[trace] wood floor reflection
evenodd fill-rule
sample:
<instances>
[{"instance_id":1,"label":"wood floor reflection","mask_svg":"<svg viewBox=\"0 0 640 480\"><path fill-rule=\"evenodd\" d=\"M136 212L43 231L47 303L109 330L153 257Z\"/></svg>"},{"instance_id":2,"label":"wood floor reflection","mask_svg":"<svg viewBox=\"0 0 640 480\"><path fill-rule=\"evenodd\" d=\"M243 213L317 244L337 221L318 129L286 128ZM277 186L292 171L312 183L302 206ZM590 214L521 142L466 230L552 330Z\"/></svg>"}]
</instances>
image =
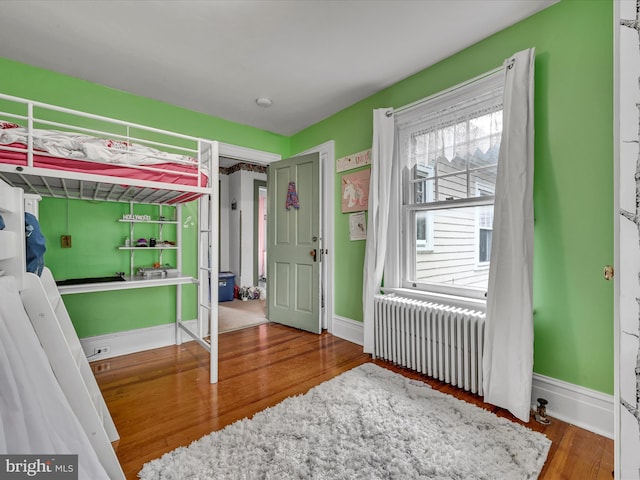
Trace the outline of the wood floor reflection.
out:
<instances>
[{"instance_id":1,"label":"wood floor reflection","mask_svg":"<svg viewBox=\"0 0 640 480\"><path fill-rule=\"evenodd\" d=\"M286 397L304 393L314 386L358 365L371 361L371 356L362 353L362 347L326 333L316 335L274 324L266 324L225 333L219 336L220 358L218 385L209 384L208 353L194 342L93 362L92 367L121 437L115 449L128 480L135 479L143 464L180 446L184 446L209 433L278 403ZM612 479L614 441L552 418L552 424L546 427L532 420L527 426L545 434L553 443L540 479ZM425 381L435 388L514 420L507 411L483 403L479 397L385 362L374 361L379 365L413 378Z\"/></svg>"}]
</instances>

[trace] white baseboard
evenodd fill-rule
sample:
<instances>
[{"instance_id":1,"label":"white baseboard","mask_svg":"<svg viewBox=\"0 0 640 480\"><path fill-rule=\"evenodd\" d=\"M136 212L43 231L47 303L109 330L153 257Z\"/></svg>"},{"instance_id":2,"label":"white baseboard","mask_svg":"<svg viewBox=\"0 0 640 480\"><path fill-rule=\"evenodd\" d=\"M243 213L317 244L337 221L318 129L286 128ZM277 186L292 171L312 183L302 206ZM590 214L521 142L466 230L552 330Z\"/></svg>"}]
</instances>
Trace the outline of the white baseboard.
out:
<instances>
[{"instance_id":1,"label":"white baseboard","mask_svg":"<svg viewBox=\"0 0 640 480\"><path fill-rule=\"evenodd\" d=\"M81 338L80 342L85 353L89 361L100 360L113 357L162 347L175 344L175 323L168 324L109 334L91 337ZM184 322L191 330L195 330L197 321L195 320L190 320ZM108 347L108 353L94 354L96 348L101 348ZM182 339L183 343L193 340L186 333L182 333Z\"/></svg>"},{"instance_id":2,"label":"white baseboard","mask_svg":"<svg viewBox=\"0 0 640 480\"><path fill-rule=\"evenodd\" d=\"M532 408L537 408L537 398L543 398L548 401L547 410L548 415L587 430L610 438L614 438L614 419L613 396L605 394L566 382L534 373L532 388ZM334 316L332 334L359 345L363 345L364 334L363 323L343 317Z\"/></svg>"},{"instance_id":3,"label":"white baseboard","mask_svg":"<svg viewBox=\"0 0 640 480\"><path fill-rule=\"evenodd\" d=\"M566 382L534 373L532 388L532 408L536 409L538 397L548 400L547 415L609 438L614 438L614 419L613 396L602 393ZM84 338L80 340L86 355L90 361L99 360L175 344L175 323L129 331ZM363 323L344 317L334 316L331 333L338 337L359 345L363 345L364 336ZM95 348L109 346L109 351L104 354L94 355ZM196 320L185 321L191 329L195 329ZM183 342L192 341L188 334L182 334Z\"/></svg>"},{"instance_id":4,"label":"white baseboard","mask_svg":"<svg viewBox=\"0 0 640 480\"><path fill-rule=\"evenodd\" d=\"M364 346L364 335L363 324L364 323L347 318L334 315L332 325L331 333L333 335L359 345Z\"/></svg>"},{"instance_id":5,"label":"white baseboard","mask_svg":"<svg viewBox=\"0 0 640 480\"><path fill-rule=\"evenodd\" d=\"M532 389L532 408L537 408L537 398L543 398L548 401L547 410L548 415L579 427L609 438L614 439L614 403L613 396L572 384L546 376L534 373Z\"/></svg>"}]
</instances>

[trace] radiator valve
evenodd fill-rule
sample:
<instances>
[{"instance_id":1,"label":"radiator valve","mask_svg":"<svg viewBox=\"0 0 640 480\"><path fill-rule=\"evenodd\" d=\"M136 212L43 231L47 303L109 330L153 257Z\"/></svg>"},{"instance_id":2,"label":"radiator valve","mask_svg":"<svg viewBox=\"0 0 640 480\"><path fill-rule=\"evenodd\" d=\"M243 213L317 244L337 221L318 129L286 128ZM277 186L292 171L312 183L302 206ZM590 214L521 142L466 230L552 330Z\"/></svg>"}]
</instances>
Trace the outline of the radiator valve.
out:
<instances>
[{"instance_id":1,"label":"radiator valve","mask_svg":"<svg viewBox=\"0 0 640 480\"><path fill-rule=\"evenodd\" d=\"M550 419L546 415L546 406L549 402L543 398L537 398L538 403L537 410L534 416L536 421L544 425L548 425L551 423Z\"/></svg>"}]
</instances>

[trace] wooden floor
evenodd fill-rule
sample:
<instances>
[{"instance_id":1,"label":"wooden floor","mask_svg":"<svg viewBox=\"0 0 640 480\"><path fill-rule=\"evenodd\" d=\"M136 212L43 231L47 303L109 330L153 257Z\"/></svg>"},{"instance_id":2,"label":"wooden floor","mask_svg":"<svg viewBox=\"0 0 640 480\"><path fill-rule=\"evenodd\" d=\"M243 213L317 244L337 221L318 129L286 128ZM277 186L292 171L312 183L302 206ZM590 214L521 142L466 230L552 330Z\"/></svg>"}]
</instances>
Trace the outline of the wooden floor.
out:
<instances>
[{"instance_id":1,"label":"wooden floor","mask_svg":"<svg viewBox=\"0 0 640 480\"><path fill-rule=\"evenodd\" d=\"M121 437L116 447L116 452L128 479L134 479L144 463L180 446L184 446L209 433L278 403L288 396L304 393L314 386L358 365L371 361L370 356L363 354L361 347L328 334L315 335L273 324L265 324L220 335L220 377L218 385L209 384L208 353L193 342L94 362L92 366ZM527 424L532 429L543 432L553 443L540 479L611 479L613 468L613 441L552 418L552 424L546 427L534 421ZM375 361L378 365L427 382L435 388L514 420L507 411L482 403L478 397L384 362Z\"/></svg>"}]
</instances>

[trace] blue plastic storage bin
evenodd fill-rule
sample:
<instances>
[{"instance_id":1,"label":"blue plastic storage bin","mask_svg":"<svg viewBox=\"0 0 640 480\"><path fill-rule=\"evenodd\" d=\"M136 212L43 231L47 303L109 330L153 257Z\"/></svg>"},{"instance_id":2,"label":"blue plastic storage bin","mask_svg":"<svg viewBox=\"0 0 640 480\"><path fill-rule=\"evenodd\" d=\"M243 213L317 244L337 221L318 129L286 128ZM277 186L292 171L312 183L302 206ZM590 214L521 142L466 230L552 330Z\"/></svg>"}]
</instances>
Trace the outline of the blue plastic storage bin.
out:
<instances>
[{"instance_id":1,"label":"blue plastic storage bin","mask_svg":"<svg viewBox=\"0 0 640 480\"><path fill-rule=\"evenodd\" d=\"M232 272L219 272L219 279L218 288L219 302L232 301L234 296L235 276Z\"/></svg>"}]
</instances>

